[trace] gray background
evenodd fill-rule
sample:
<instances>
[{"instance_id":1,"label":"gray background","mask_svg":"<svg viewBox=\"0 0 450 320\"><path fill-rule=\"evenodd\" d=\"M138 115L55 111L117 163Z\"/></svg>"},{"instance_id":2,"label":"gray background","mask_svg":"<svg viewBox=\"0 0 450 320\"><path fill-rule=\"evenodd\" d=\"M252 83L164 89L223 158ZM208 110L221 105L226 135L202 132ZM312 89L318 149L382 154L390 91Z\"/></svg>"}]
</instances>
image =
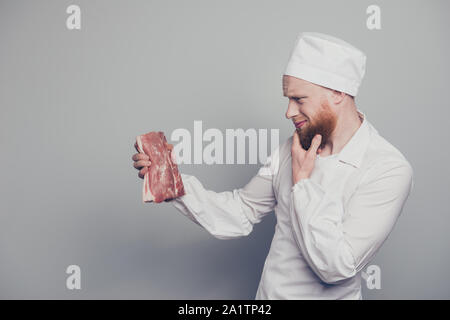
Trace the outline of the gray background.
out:
<instances>
[{"instance_id":1,"label":"gray background","mask_svg":"<svg viewBox=\"0 0 450 320\"><path fill-rule=\"evenodd\" d=\"M281 91L281 77L298 33L302 31L324 32L341 38L362 49L368 55L366 75L356 101L358 106L382 135L404 154L415 170L415 187L393 232L371 264L378 264L382 270L381 290L363 290L364 299L450 298L450 269L448 192L449 188L448 139L449 100L447 94L450 50L448 32L449 1L375 1L381 8L382 30L369 31L366 27L366 8L374 1L197 1L2 1L0 5L0 145L1 149L0 184L0 298L50 298L73 299L84 298L253 299L274 231L275 219L273 214L265 218L248 237L228 241L218 240L190 221L169 204L142 204L141 198L142 183L131 163L135 135L162 129L168 136L175 128L188 128L192 133L194 120L202 120L204 128L280 128L280 143L292 134L293 124L284 118L287 102ZM220 192L243 186L257 171L259 165L180 165L180 171L198 176L207 188ZM66 7L71 4L81 5L82 30L72 32L66 28ZM82 272L82 290L66 290L66 266L78 264Z\"/></svg>"}]
</instances>

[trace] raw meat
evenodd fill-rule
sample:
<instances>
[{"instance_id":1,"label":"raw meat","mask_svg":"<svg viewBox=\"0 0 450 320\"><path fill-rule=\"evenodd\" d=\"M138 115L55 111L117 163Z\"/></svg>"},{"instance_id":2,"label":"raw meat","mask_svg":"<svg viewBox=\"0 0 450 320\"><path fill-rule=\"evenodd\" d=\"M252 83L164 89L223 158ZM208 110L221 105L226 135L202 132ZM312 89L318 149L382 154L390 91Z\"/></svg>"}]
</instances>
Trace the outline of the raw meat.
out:
<instances>
[{"instance_id":1,"label":"raw meat","mask_svg":"<svg viewBox=\"0 0 450 320\"><path fill-rule=\"evenodd\" d=\"M153 202L158 203L183 196L185 192L182 180L178 170L177 164L173 162L172 153L173 145L167 143L166 137L163 132L150 132L143 135L137 136L136 140L138 152L142 152L149 156L151 164L147 172L144 177L143 192L143 202Z\"/></svg>"}]
</instances>

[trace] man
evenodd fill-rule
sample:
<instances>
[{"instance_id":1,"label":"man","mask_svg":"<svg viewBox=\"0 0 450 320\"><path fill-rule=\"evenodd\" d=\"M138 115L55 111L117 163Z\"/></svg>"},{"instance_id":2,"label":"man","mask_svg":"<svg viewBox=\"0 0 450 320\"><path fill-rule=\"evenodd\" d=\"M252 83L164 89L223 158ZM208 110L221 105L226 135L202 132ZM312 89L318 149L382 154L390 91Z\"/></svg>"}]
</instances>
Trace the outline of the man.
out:
<instances>
[{"instance_id":1,"label":"man","mask_svg":"<svg viewBox=\"0 0 450 320\"><path fill-rule=\"evenodd\" d=\"M399 151L381 136L355 104L354 100L365 71L366 56L360 50L337 38L319 33L303 32L298 37L283 78L283 93L289 100L286 118L291 119L296 127L293 136L279 146L248 184L242 188L218 193L205 189L197 177L181 174L187 194L171 201L178 210L219 239L228 239L248 235L256 224L266 215L275 210L277 221L275 232L256 295L256 299L361 299L361 271L374 256L393 228L413 185L413 171L411 165ZM141 178L150 164L147 156L136 154L133 158Z\"/></svg>"}]
</instances>

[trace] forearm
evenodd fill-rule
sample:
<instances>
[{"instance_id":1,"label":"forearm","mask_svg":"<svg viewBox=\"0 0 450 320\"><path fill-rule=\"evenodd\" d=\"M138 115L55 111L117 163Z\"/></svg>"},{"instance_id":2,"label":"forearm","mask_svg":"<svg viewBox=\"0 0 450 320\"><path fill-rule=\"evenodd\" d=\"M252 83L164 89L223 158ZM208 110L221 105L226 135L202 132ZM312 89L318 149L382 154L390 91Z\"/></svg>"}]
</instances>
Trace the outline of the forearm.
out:
<instances>
[{"instance_id":1,"label":"forearm","mask_svg":"<svg viewBox=\"0 0 450 320\"><path fill-rule=\"evenodd\" d=\"M215 237L221 239L228 239L240 237L248 235L253 230L253 225L244 212L242 200L240 198L240 189L234 189L233 191L217 192L206 190L198 179L194 176L182 174L183 182L186 194L180 198L174 199L171 203L185 216L202 227Z\"/></svg>"},{"instance_id":2,"label":"forearm","mask_svg":"<svg viewBox=\"0 0 450 320\"><path fill-rule=\"evenodd\" d=\"M356 264L351 247L345 236L342 219L343 219L344 211L343 205L337 197L333 197L329 194L325 192L321 186L309 179L301 179L298 183L293 186L291 194L291 209L290 213L295 237L300 249L313 270L324 282L331 283L352 277L356 274Z\"/></svg>"}]
</instances>

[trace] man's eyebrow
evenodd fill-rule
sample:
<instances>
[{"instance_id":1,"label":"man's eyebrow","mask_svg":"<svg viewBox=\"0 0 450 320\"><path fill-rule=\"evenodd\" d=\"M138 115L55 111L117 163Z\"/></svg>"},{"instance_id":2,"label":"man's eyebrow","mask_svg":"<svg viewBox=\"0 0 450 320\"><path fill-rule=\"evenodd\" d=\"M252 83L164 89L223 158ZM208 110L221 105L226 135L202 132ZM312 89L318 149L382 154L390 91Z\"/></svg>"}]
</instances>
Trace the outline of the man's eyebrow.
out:
<instances>
[{"instance_id":1,"label":"man's eyebrow","mask_svg":"<svg viewBox=\"0 0 450 320\"><path fill-rule=\"evenodd\" d=\"M283 96L291 98L298 99L306 98L309 96L298 96L296 95L288 96L283 93Z\"/></svg>"}]
</instances>

